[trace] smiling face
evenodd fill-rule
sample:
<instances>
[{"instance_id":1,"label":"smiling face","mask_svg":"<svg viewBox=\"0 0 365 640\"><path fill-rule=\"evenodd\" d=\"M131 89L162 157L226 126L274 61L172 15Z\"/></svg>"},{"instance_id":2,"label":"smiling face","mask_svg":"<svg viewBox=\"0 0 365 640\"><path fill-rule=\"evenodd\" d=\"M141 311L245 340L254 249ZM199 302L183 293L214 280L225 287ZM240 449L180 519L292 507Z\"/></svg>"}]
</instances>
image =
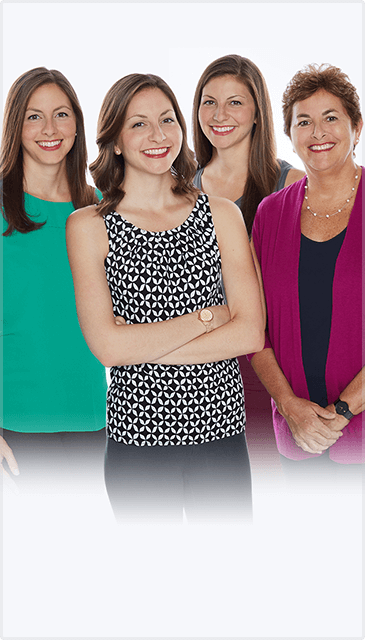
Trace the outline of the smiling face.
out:
<instances>
[{"instance_id":1,"label":"smiling face","mask_svg":"<svg viewBox=\"0 0 365 640\"><path fill-rule=\"evenodd\" d=\"M56 84L47 84L41 86L32 93L28 103L23 124L21 141L24 163L34 163L44 165L53 165L65 162L66 156L73 146L75 141L76 127L76 118L70 101L66 94Z\"/></svg>"},{"instance_id":2,"label":"smiling face","mask_svg":"<svg viewBox=\"0 0 365 640\"><path fill-rule=\"evenodd\" d=\"M170 100L159 88L148 88L142 90L133 97L127 109L124 123L115 145L114 150L117 155L122 154L125 164L126 171L132 169L139 171L157 174L162 174L169 171L174 161L180 152L182 141L182 132Z\"/></svg>"},{"instance_id":3,"label":"smiling face","mask_svg":"<svg viewBox=\"0 0 365 640\"><path fill-rule=\"evenodd\" d=\"M290 135L295 151L308 169L323 171L336 168L341 168L344 164L353 162L353 149L362 127L362 121L357 127L353 127L352 121L344 108L340 99L327 91L321 89L306 99L294 104Z\"/></svg>"},{"instance_id":4,"label":"smiling face","mask_svg":"<svg viewBox=\"0 0 365 640\"><path fill-rule=\"evenodd\" d=\"M250 146L252 129L255 122L256 109L254 100L247 86L234 76L227 75L213 78L203 88L199 111L199 122L203 132L213 146L218 149L230 148L236 145Z\"/></svg>"}]
</instances>

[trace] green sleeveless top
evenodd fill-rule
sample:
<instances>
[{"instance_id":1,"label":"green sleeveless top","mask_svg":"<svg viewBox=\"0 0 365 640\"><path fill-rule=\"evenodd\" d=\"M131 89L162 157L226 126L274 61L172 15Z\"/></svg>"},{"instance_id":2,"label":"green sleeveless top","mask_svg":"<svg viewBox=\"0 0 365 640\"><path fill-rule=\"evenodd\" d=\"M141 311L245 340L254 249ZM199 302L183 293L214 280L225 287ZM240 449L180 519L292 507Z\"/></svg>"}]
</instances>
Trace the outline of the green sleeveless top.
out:
<instances>
[{"instance_id":1,"label":"green sleeveless top","mask_svg":"<svg viewBox=\"0 0 365 640\"><path fill-rule=\"evenodd\" d=\"M74 209L73 203L47 202L24 193L26 211L30 217L46 223L41 229L25 234L15 232L9 237L2 237L3 253L3 368L4 375L3 396L3 427L12 431L37 433L58 432L95 431L105 427L106 385L105 369L90 352L79 327L76 311L72 277L68 261L65 238L66 219ZM4 231L8 226L4 220Z\"/></svg>"}]
</instances>

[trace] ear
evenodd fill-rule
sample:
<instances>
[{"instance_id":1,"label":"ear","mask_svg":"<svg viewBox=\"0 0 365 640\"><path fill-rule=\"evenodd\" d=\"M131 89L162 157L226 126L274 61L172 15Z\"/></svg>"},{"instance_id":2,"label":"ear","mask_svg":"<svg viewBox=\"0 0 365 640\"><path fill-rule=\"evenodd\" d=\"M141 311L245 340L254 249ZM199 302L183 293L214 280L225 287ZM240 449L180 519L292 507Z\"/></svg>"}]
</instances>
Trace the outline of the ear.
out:
<instances>
[{"instance_id":1,"label":"ear","mask_svg":"<svg viewBox=\"0 0 365 640\"><path fill-rule=\"evenodd\" d=\"M355 140L355 145L359 142L359 138L363 127L363 122L361 119L360 121L356 127L355 128L356 139Z\"/></svg>"},{"instance_id":2,"label":"ear","mask_svg":"<svg viewBox=\"0 0 365 640\"><path fill-rule=\"evenodd\" d=\"M121 153L121 151L117 145L115 145L114 148L114 152L116 155L120 155Z\"/></svg>"}]
</instances>

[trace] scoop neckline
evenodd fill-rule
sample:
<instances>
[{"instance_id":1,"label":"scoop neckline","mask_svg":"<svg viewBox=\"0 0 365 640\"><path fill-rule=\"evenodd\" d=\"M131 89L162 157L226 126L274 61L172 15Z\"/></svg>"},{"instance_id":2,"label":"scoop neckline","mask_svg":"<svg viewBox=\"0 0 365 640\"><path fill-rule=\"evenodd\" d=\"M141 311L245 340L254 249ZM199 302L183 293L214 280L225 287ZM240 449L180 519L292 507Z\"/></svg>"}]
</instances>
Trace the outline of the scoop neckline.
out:
<instances>
[{"instance_id":1,"label":"scoop neckline","mask_svg":"<svg viewBox=\"0 0 365 640\"><path fill-rule=\"evenodd\" d=\"M41 202L42 202L61 205L64 204L66 205L73 204L72 201L68 200L69 201L55 201L42 199L32 195L25 191L23 193L28 197L32 198Z\"/></svg>"},{"instance_id":2,"label":"scoop neckline","mask_svg":"<svg viewBox=\"0 0 365 640\"><path fill-rule=\"evenodd\" d=\"M154 235L158 235L165 234L180 230L183 226L187 224L195 212L196 207L199 200L201 198L205 195L203 194L199 194L191 211L185 220L179 225L175 227L168 229L160 231L153 231L142 228L135 225L126 219L120 214L115 210L110 214L105 215L110 215L114 214L120 217L123 221L126 224L140 232Z\"/></svg>"},{"instance_id":3,"label":"scoop neckline","mask_svg":"<svg viewBox=\"0 0 365 640\"><path fill-rule=\"evenodd\" d=\"M348 226L348 224L343 230L331 238L327 239L329 240L320 241L314 240L310 238L301 232L301 235L304 239L316 244L322 244L322 245L330 242L334 240L339 238L341 235L346 233Z\"/></svg>"}]
</instances>

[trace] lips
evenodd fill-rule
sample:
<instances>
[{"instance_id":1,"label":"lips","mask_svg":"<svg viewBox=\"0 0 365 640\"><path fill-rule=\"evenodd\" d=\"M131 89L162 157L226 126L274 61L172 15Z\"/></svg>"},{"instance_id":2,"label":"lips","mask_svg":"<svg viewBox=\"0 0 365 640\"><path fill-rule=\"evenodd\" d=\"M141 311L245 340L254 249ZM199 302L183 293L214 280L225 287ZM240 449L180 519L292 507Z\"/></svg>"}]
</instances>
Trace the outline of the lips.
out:
<instances>
[{"instance_id":1,"label":"lips","mask_svg":"<svg viewBox=\"0 0 365 640\"><path fill-rule=\"evenodd\" d=\"M313 145L309 146L309 149L314 152L318 153L323 151L327 151L331 149L335 146L335 143L324 143L326 144L321 144Z\"/></svg>"},{"instance_id":2,"label":"lips","mask_svg":"<svg viewBox=\"0 0 365 640\"><path fill-rule=\"evenodd\" d=\"M234 126L219 126L213 125L215 126L211 126L211 128L214 134L217 135L227 135L232 132L235 128Z\"/></svg>"},{"instance_id":3,"label":"lips","mask_svg":"<svg viewBox=\"0 0 365 640\"><path fill-rule=\"evenodd\" d=\"M163 147L165 148L160 148L154 149L156 148L148 149L144 150L142 153L146 156L153 159L159 159L165 157L166 157L170 150L170 148L168 147Z\"/></svg>"},{"instance_id":4,"label":"lips","mask_svg":"<svg viewBox=\"0 0 365 640\"><path fill-rule=\"evenodd\" d=\"M60 148L62 142L62 138L58 140L46 141L37 141L38 146L42 148L43 150L50 151L56 150Z\"/></svg>"}]
</instances>

